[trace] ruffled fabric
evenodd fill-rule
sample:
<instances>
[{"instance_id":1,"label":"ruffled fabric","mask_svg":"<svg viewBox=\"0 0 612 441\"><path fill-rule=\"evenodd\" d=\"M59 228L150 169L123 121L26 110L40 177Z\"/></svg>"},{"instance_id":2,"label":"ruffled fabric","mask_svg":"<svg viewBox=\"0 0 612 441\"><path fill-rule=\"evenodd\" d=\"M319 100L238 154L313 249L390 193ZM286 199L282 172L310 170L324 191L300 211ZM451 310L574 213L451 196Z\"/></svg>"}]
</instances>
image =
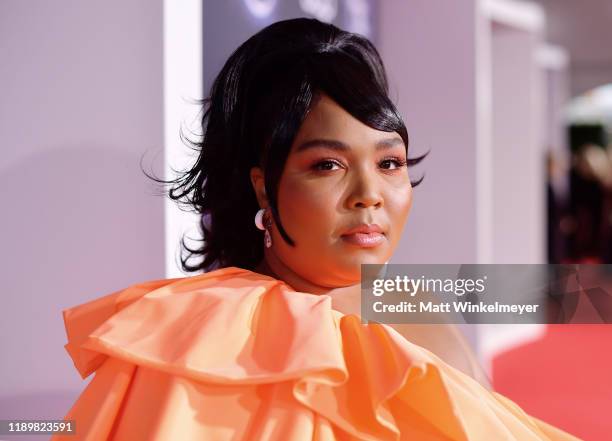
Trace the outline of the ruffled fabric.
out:
<instances>
[{"instance_id":1,"label":"ruffled fabric","mask_svg":"<svg viewBox=\"0 0 612 441\"><path fill-rule=\"evenodd\" d=\"M576 441L574 437L529 415L509 399L489 390L418 345L412 344L391 327L383 324L362 324L359 316L343 314L333 309L330 296L297 292L281 281L245 269L230 267L195 276L145 282L63 311L68 338L65 347L83 379L96 373L64 418L75 421L76 435L54 436L52 440L97 440L162 441L170 440L251 441L312 441L358 440L367 441L427 440L480 441Z\"/></svg>"}]
</instances>

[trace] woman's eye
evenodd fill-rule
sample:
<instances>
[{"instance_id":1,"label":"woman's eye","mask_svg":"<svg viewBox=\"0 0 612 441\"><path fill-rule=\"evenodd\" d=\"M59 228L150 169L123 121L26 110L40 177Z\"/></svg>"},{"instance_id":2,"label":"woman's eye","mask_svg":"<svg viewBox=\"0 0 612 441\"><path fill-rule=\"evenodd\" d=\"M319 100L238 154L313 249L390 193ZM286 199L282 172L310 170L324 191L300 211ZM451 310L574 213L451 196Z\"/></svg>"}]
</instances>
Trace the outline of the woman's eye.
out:
<instances>
[{"instance_id":1,"label":"woman's eye","mask_svg":"<svg viewBox=\"0 0 612 441\"><path fill-rule=\"evenodd\" d=\"M326 161L321 161L317 163L312 168L318 171L331 171L333 166L340 166L336 161L328 160L324 160Z\"/></svg>"},{"instance_id":2,"label":"woman's eye","mask_svg":"<svg viewBox=\"0 0 612 441\"><path fill-rule=\"evenodd\" d=\"M394 157L385 159L379 162L379 166L383 169L388 170L396 170L406 165L408 163L403 159ZM333 167L338 167L343 168L342 164L335 160L325 160L317 162L312 168L316 171L332 171L337 170Z\"/></svg>"},{"instance_id":3,"label":"woman's eye","mask_svg":"<svg viewBox=\"0 0 612 441\"><path fill-rule=\"evenodd\" d=\"M387 169L398 169L406 165L406 161L403 160L399 158L390 158L388 159L384 159L384 160L380 162L382 168ZM394 164L396 168L390 168L390 164Z\"/></svg>"}]
</instances>

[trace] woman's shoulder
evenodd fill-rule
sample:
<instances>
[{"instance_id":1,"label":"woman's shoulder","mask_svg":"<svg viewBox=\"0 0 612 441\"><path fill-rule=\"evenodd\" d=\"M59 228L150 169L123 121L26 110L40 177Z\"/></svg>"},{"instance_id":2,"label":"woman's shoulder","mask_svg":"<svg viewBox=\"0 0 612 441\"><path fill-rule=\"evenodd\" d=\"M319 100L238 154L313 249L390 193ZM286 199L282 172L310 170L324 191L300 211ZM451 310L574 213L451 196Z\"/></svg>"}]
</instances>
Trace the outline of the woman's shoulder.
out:
<instances>
[{"instance_id":1,"label":"woman's shoulder","mask_svg":"<svg viewBox=\"0 0 612 441\"><path fill-rule=\"evenodd\" d=\"M278 385L289 391L282 409L293 409L296 414L308 409L358 439L406 439L410 436L422 439L483 440L499 435L496 439L513 440L576 440L565 433L552 433L549 427L526 414L512 402L487 390L475 380L450 366L428 350L409 341L388 325L376 323L364 324L356 314L343 314L333 309L330 296L296 292L280 280L236 267L229 267L196 276L145 282L64 311L69 340L66 347L83 379L110 359L176 376L199 385L215 385L215 393L234 396L242 385L246 391Z\"/></svg>"},{"instance_id":2,"label":"woman's shoulder","mask_svg":"<svg viewBox=\"0 0 612 441\"><path fill-rule=\"evenodd\" d=\"M74 306L62 310L65 321L72 325L81 324L92 329L108 318L145 297L158 297L198 290L220 289L233 288L239 289L251 285L273 281L272 278L236 267L225 267L201 274L185 277L149 280L133 284L105 295L95 298Z\"/></svg>"},{"instance_id":3,"label":"woman's shoulder","mask_svg":"<svg viewBox=\"0 0 612 441\"><path fill-rule=\"evenodd\" d=\"M110 356L127 359L131 361L176 370L176 366L170 367L170 359L199 359L198 353L226 353L229 362L233 354L224 337L232 336L243 343L256 333L261 342L263 336L277 334L286 335L282 328L299 328L302 333L311 333L316 326L308 326L317 321L334 323L330 300L327 296L296 292L280 280L238 267L226 267L193 276L145 281L63 310L63 317L68 341L65 347L82 378L89 376ZM196 364L190 375L199 376L208 370ZM309 339L305 334L300 338Z\"/></svg>"}]
</instances>

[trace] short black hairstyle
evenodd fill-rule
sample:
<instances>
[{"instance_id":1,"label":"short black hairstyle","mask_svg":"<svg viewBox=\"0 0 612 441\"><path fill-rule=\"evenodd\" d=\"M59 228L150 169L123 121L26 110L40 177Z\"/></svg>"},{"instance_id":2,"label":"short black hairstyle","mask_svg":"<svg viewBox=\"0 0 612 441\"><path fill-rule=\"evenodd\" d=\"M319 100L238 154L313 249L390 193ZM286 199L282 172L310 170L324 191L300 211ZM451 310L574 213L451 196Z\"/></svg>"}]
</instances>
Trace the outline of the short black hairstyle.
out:
<instances>
[{"instance_id":1,"label":"short black hairstyle","mask_svg":"<svg viewBox=\"0 0 612 441\"><path fill-rule=\"evenodd\" d=\"M228 59L213 83L208 97L203 100L202 129L201 142L187 141L198 153L197 159L191 169L182 172L176 179L168 181L151 178L159 182L175 185L167 192L170 198L187 206L201 216L200 229L202 246L189 249L183 236L181 245L189 254L181 257L183 271L190 272L230 266L253 269L263 260L262 232L254 226L254 215L260 209L250 179L250 168L261 166L265 174L265 188L273 218L282 237L288 244L294 246L279 217L277 204L278 184L294 139L307 113L321 95L325 94L358 120L374 129L399 133L408 150L408 133L400 114L390 99L386 73L380 55L372 43L361 35L344 31L334 25L307 18L298 18L273 23L255 34L237 48ZM408 166L416 165L429 153L408 160ZM201 256L201 261L190 265L189 258ZM422 177L410 185L415 186L422 182Z\"/></svg>"}]
</instances>

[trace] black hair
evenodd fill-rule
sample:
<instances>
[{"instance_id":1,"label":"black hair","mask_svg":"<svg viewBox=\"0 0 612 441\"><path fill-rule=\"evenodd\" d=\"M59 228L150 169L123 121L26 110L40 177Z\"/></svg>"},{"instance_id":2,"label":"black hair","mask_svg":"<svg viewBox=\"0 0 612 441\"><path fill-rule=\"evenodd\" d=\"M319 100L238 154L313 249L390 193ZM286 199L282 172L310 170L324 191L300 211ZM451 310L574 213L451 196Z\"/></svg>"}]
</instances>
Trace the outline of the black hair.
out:
<instances>
[{"instance_id":1,"label":"black hair","mask_svg":"<svg viewBox=\"0 0 612 441\"><path fill-rule=\"evenodd\" d=\"M379 54L371 42L361 35L344 31L333 25L306 18L298 18L273 23L252 36L233 52L214 81L208 97L203 100L202 137L200 142L188 141L199 154L192 168L183 172L175 180L165 181L150 177L158 182L175 185L168 192L169 198L186 205L201 216L200 229L202 246L194 249L188 247L183 236L181 244L190 254L181 258L182 270L189 272L229 266L253 269L263 260L262 232L254 226L254 215L260 209L250 178L250 168L261 166L265 175L265 188L272 215L281 236L290 245L294 245L279 219L277 201L278 184L294 139L307 113L321 94L326 94L355 118L374 129L398 133L408 149L407 130L398 111L388 96L387 77ZM408 161L408 166L416 165L430 152ZM187 262L192 256L201 256L202 260L194 265ZM417 186L422 178L410 184Z\"/></svg>"}]
</instances>

